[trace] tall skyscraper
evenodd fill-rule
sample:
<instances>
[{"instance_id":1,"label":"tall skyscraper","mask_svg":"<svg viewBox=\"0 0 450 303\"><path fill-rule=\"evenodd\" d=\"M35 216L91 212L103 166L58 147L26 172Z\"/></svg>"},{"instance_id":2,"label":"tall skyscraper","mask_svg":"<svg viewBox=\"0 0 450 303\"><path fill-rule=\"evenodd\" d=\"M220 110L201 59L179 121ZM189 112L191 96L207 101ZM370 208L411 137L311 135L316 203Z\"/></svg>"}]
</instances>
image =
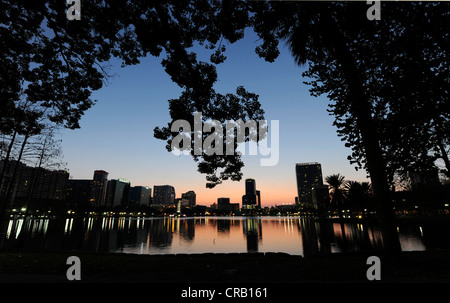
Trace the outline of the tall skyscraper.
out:
<instances>
[{"instance_id":1,"label":"tall skyscraper","mask_svg":"<svg viewBox=\"0 0 450 303\"><path fill-rule=\"evenodd\" d=\"M108 172L101 170L96 170L95 169L93 178L94 184L94 197L95 201L94 202L95 206L105 206L106 198L106 194L108 178Z\"/></svg>"},{"instance_id":2,"label":"tall skyscraper","mask_svg":"<svg viewBox=\"0 0 450 303\"><path fill-rule=\"evenodd\" d=\"M321 168L321 164L317 162L312 162L308 163L297 163L296 166L297 190L298 190L298 201L301 206L306 207L314 207L312 193L312 189L323 185L323 181Z\"/></svg>"},{"instance_id":3,"label":"tall skyscraper","mask_svg":"<svg viewBox=\"0 0 450 303\"><path fill-rule=\"evenodd\" d=\"M254 179L246 179L245 181L246 195L256 195L256 184Z\"/></svg>"},{"instance_id":4,"label":"tall skyscraper","mask_svg":"<svg viewBox=\"0 0 450 303\"><path fill-rule=\"evenodd\" d=\"M162 205L164 206L173 205L175 201L175 190L173 186L169 185L155 185L153 189L153 204L156 205Z\"/></svg>"},{"instance_id":5,"label":"tall skyscraper","mask_svg":"<svg viewBox=\"0 0 450 303\"><path fill-rule=\"evenodd\" d=\"M257 200L257 196L256 183L254 179L246 179L245 182L245 195L242 196L242 208L247 209L253 209L257 207L258 205Z\"/></svg>"}]
</instances>

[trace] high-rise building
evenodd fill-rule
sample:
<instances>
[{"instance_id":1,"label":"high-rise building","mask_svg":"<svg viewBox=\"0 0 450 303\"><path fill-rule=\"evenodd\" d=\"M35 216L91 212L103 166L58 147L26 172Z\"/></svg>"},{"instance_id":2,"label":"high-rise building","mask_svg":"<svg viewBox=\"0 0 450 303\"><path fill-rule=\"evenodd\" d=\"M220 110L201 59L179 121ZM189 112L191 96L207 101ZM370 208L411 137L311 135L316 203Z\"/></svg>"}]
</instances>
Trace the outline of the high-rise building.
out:
<instances>
[{"instance_id":1,"label":"high-rise building","mask_svg":"<svg viewBox=\"0 0 450 303\"><path fill-rule=\"evenodd\" d=\"M69 177L69 173L63 170L59 170L53 171L42 168L34 168L35 174L34 179L36 184L32 187L34 188L32 195L33 198L41 199L60 200L64 200L66 197L66 192L67 184Z\"/></svg>"},{"instance_id":2,"label":"high-rise building","mask_svg":"<svg viewBox=\"0 0 450 303\"><path fill-rule=\"evenodd\" d=\"M230 203L230 198L226 198L223 197L219 198L217 200L218 209L221 210L225 210L229 209Z\"/></svg>"},{"instance_id":3,"label":"high-rise building","mask_svg":"<svg viewBox=\"0 0 450 303\"><path fill-rule=\"evenodd\" d=\"M109 207L125 206L125 207L129 206L130 188L130 182L126 179L120 178L116 180L108 180L106 199L106 205Z\"/></svg>"},{"instance_id":4,"label":"high-rise building","mask_svg":"<svg viewBox=\"0 0 450 303\"><path fill-rule=\"evenodd\" d=\"M247 209L253 209L257 207L258 206L257 195L256 184L254 179L246 179L245 182L245 195L242 196L242 208Z\"/></svg>"},{"instance_id":5,"label":"high-rise building","mask_svg":"<svg viewBox=\"0 0 450 303\"><path fill-rule=\"evenodd\" d=\"M131 187L130 192L130 206L132 207L136 207L142 205L144 205L149 206L151 195L151 188L144 186L134 186L136 187Z\"/></svg>"},{"instance_id":6,"label":"high-rise building","mask_svg":"<svg viewBox=\"0 0 450 303\"><path fill-rule=\"evenodd\" d=\"M246 195L256 195L256 184L254 179L246 179L245 182Z\"/></svg>"},{"instance_id":7,"label":"high-rise building","mask_svg":"<svg viewBox=\"0 0 450 303\"><path fill-rule=\"evenodd\" d=\"M186 206L192 207L196 206L196 193L193 191L189 191L187 192L182 194L181 199L182 197L182 203L188 205Z\"/></svg>"},{"instance_id":8,"label":"high-rise building","mask_svg":"<svg viewBox=\"0 0 450 303\"><path fill-rule=\"evenodd\" d=\"M67 205L72 208L77 207L81 207L94 206L94 200L95 202L94 196L95 188L93 180L83 179L69 179L67 189Z\"/></svg>"},{"instance_id":9,"label":"high-rise building","mask_svg":"<svg viewBox=\"0 0 450 303\"><path fill-rule=\"evenodd\" d=\"M93 178L94 184L94 202L95 206L105 206L106 198L106 193L108 180L108 172L101 170L96 170L95 169Z\"/></svg>"},{"instance_id":10,"label":"high-rise building","mask_svg":"<svg viewBox=\"0 0 450 303\"><path fill-rule=\"evenodd\" d=\"M11 182L10 189L11 192L10 197L14 207L23 205L32 203L34 208L39 208L42 201L47 200L61 201L66 199L66 190L68 183L69 173L63 170L55 170L55 171L37 167L30 167L20 162L14 161L14 160L6 162L6 167L4 168L5 161L1 160L0 163L0 171L5 169L4 174L3 194L6 194L6 188L8 183ZM14 179L14 170L17 168L16 174Z\"/></svg>"},{"instance_id":11,"label":"high-rise building","mask_svg":"<svg viewBox=\"0 0 450 303\"><path fill-rule=\"evenodd\" d=\"M173 186L169 185L155 185L153 188L153 203L151 204L166 206L173 205L175 200L175 190Z\"/></svg>"},{"instance_id":12,"label":"high-rise building","mask_svg":"<svg viewBox=\"0 0 450 303\"><path fill-rule=\"evenodd\" d=\"M296 173L298 196L298 201L301 207L313 208L314 206L312 194L312 189L323 185L323 181L321 168L321 164L316 162L312 162L308 163L296 163Z\"/></svg>"}]
</instances>

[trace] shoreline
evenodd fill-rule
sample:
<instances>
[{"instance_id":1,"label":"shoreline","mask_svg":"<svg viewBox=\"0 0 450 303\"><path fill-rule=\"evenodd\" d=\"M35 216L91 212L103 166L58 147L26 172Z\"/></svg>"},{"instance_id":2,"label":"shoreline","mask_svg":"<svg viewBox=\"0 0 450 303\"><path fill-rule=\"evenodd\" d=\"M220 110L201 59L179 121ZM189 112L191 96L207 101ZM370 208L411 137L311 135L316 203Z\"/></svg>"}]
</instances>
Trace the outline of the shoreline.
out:
<instances>
[{"instance_id":1,"label":"shoreline","mask_svg":"<svg viewBox=\"0 0 450 303\"><path fill-rule=\"evenodd\" d=\"M450 250L422 251L403 252L397 257L386 256L380 251L351 252L302 257L283 253L220 253L161 255L144 255L113 253L59 252L38 252L16 251L12 252L0 251L0 283L67 283L66 273L70 265L66 265L68 256L79 256L81 263L81 283L176 283L247 282L271 283L278 282L368 282L366 272L370 266L366 263L369 256L379 256L381 263L381 280L385 282L450 282Z\"/></svg>"}]
</instances>

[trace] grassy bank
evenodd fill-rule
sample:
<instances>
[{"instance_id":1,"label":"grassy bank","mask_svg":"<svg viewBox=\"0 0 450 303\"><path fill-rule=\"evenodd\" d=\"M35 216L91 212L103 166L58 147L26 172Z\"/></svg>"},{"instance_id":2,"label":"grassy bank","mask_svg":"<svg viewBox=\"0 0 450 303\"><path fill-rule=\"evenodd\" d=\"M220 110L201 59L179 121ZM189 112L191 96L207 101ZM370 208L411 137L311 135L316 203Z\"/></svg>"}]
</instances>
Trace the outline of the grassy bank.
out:
<instances>
[{"instance_id":1,"label":"grassy bank","mask_svg":"<svg viewBox=\"0 0 450 303\"><path fill-rule=\"evenodd\" d=\"M135 255L119 254L59 253L3 252L0 256L0 282L66 282L66 272L70 265L66 265L67 258L73 254L81 259L81 282L172 282L182 283L189 282L263 282L366 281L366 272L370 265L366 265L367 257L376 253L364 254L360 253L338 254L305 258L283 254L209 254L187 255ZM450 251L430 251L428 252L405 252L398 258L381 256L381 277L383 281L406 282L410 281L427 282L450 282Z\"/></svg>"}]
</instances>

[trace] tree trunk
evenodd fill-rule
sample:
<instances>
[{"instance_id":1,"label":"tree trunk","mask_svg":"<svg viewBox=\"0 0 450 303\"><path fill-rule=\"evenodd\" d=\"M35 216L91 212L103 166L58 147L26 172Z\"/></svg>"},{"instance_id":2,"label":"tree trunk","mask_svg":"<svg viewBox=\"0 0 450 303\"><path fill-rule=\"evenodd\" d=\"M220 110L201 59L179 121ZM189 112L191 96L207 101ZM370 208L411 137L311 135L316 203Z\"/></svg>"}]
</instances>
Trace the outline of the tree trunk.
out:
<instances>
[{"instance_id":1,"label":"tree trunk","mask_svg":"<svg viewBox=\"0 0 450 303\"><path fill-rule=\"evenodd\" d=\"M0 201L3 202L3 196L4 198L3 191L3 186L4 176L6 171L6 167L9 161L9 160L13 145L14 145L17 132L15 131L12 136L10 144L9 144L7 152L5 158L3 162L3 167L0 176Z\"/></svg>"},{"instance_id":2,"label":"tree trunk","mask_svg":"<svg viewBox=\"0 0 450 303\"><path fill-rule=\"evenodd\" d=\"M349 50L346 42L346 38L339 30L337 24L333 24L331 16L324 18L329 30L325 34L330 45L329 49L334 52L334 56L342 68L348 87L352 115L356 118L358 128L360 132L364 147L367 165L371 180L377 208L377 216L379 220L383 239L384 250L389 254L394 255L401 252L401 248L399 239L395 224L392 198L387 177L386 163L379 142L376 126L371 114L371 104L369 99L364 92L364 87L362 81L363 78L355 64L356 61Z\"/></svg>"},{"instance_id":3,"label":"tree trunk","mask_svg":"<svg viewBox=\"0 0 450 303\"><path fill-rule=\"evenodd\" d=\"M21 148L16 164L14 168L13 175L7 186L6 194L1 207L0 214L0 220L3 220L6 213L7 205L8 207L11 197L15 180L16 177L19 169L20 163L26 143L30 135L26 134L23 142Z\"/></svg>"},{"instance_id":4,"label":"tree trunk","mask_svg":"<svg viewBox=\"0 0 450 303\"><path fill-rule=\"evenodd\" d=\"M26 207L25 218L28 216L32 203L33 199L33 195L35 190L38 174L40 173L42 165L43 165L43 159L45 155L45 141L41 152L39 156L39 163L37 167L34 167L32 177L31 184L31 188L28 194L28 199Z\"/></svg>"},{"instance_id":5,"label":"tree trunk","mask_svg":"<svg viewBox=\"0 0 450 303\"><path fill-rule=\"evenodd\" d=\"M2 232L5 224L6 224L7 220L4 221L4 213L6 209L7 202L6 198L7 194L8 184L4 184L4 178L11 153L17 135L17 131L14 131L10 144L8 147L7 153L5 158L3 162L3 167L0 176L0 232Z\"/></svg>"},{"instance_id":6,"label":"tree trunk","mask_svg":"<svg viewBox=\"0 0 450 303\"><path fill-rule=\"evenodd\" d=\"M444 144L443 145L442 141L439 141L438 145L440 150L442 159L443 159L447 170L446 174L449 178L450 176L450 160L446 151Z\"/></svg>"}]
</instances>

